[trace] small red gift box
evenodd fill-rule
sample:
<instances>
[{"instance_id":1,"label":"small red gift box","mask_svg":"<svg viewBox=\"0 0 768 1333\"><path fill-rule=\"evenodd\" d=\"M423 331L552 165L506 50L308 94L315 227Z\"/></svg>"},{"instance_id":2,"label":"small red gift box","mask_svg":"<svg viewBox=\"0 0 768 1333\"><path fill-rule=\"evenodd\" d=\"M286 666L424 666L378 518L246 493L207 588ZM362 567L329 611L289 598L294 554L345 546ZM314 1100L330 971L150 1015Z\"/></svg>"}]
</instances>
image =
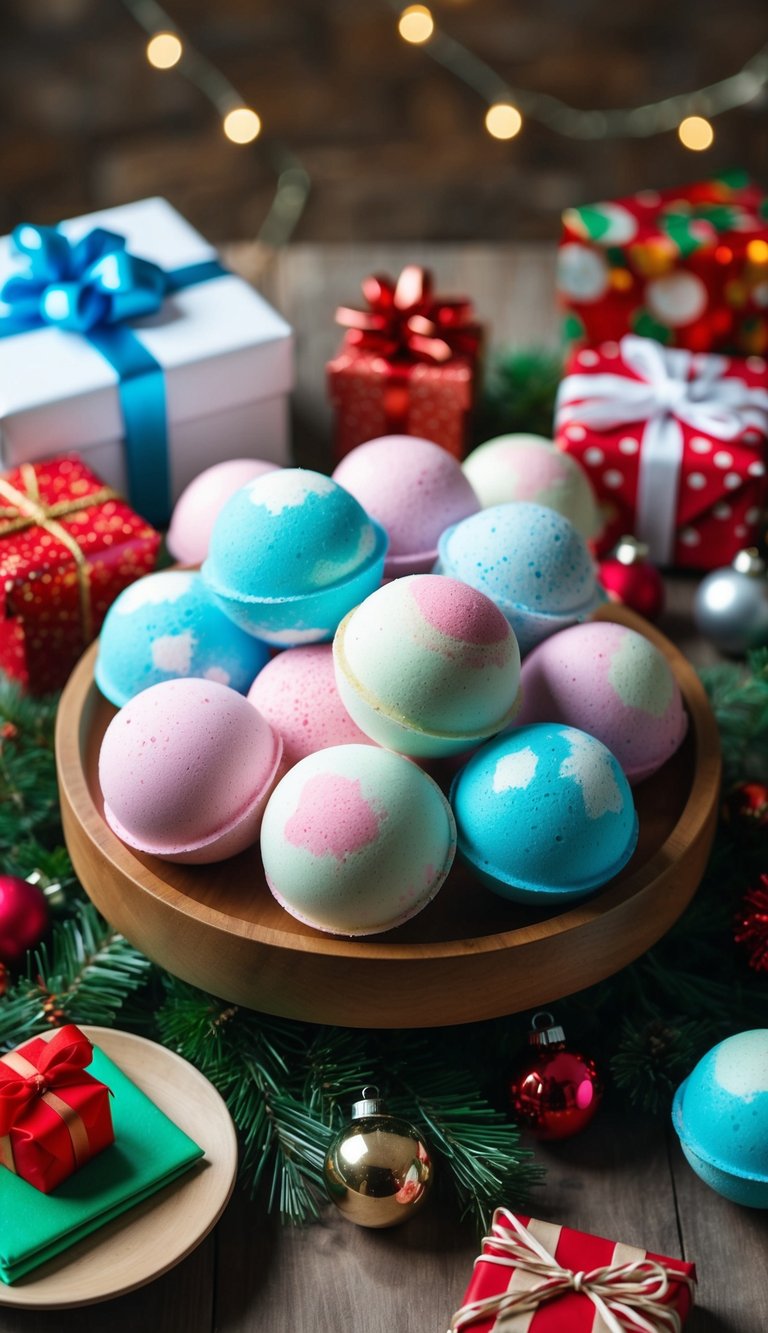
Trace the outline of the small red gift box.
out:
<instances>
[{"instance_id":1,"label":"small red gift box","mask_svg":"<svg viewBox=\"0 0 768 1333\"><path fill-rule=\"evenodd\" d=\"M108 1088L85 1071L94 1054L90 1041L73 1025L69 1025L30 1040L0 1058L0 1164L43 1192L50 1193L61 1182L114 1141Z\"/></svg>"},{"instance_id":2,"label":"small red gift box","mask_svg":"<svg viewBox=\"0 0 768 1333\"><path fill-rule=\"evenodd\" d=\"M739 359L666 348L651 340L628 335L620 341L573 353L558 393L555 423L556 444L583 464L601 501L606 521L598 553L609 550L623 533L631 533L648 544L652 561L707 570L727 564L739 550L757 541L762 508L768 497L765 448L768 435L768 367L762 357Z\"/></svg>"},{"instance_id":3,"label":"small red gift box","mask_svg":"<svg viewBox=\"0 0 768 1333\"><path fill-rule=\"evenodd\" d=\"M591 344L619 338L629 331L695 351L726 351L761 354L768 350L768 213L766 195L739 172L718 179L660 192L647 190L631 197L565 210L559 254L557 286L560 304L567 313L565 330L567 338Z\"/></svg>"},{"instance_id":4,"label":"small red gift box","mask_svg":"<svg viewBox=\"0 0 768 1333\"><path fill-rule=\"evenodd\" d=\"M462 1305L451 1321L449 1333L489 1333L497 1329L525 1329L527 1333L626 1333L627 1329L679 1333L693 1303L694 1265L560 1226L513 1214L500 1207L494 1214L490 1236L486 1236Z\"/></svg>"},{"instance_id":5,"label":"small red gift box","mask_svg":"<svg viewBox=\"0 0 768 1333\"><path fill-rule=\"evenodd\" d=\"M404 268L396 284L386 277L369 276L361 283L369 310L339 308L335 318L348 329L339 352L327 365L329 395L336 414L335 457L338 461L356 445L387 434L417 435L439 444L456 457L463 458L468 440L469 417L475 397L482 340L482 328L473 321L471 303L465 299L449 300L433 295L431 275L415 265Z\"/></svg>"},{"instance_id":6,"label":"small red gift box","mask_svg":"<svg viewBox=\"0 0 768 1333\"><path fill-rule=\"evenodd\" d=\"M0 669L38 693L62 687L74 663L99 629L109 607L123 588L153 569L161 536L73 454L42 463L24 464L0 477Z\"/></svg>"}]
</instances>

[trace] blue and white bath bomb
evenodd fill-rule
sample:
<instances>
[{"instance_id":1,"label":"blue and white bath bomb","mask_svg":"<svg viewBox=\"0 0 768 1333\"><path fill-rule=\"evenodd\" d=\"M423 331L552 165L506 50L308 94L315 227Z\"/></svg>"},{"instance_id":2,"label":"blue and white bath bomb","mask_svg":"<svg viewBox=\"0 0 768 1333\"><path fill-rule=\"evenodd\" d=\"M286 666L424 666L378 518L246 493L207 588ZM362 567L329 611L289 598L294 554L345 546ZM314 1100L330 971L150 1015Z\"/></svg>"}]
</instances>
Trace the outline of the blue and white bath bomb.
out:
<instances>
[{"instance_id":1,"label":"blue and white bath bomb","mask_svg":"<svg viewBox=\"0 0 768 1333\"><path fill-rule=\"evenodd\" d=\"M755 1029L736 1034L717 1044L705 1054L676 1092L673 1105L673 1123L688 1162L703 1181L727 1199L749 1207L768 1208L768 1029Z\"/></svg>"},{"instance_id":2,"label":"blue and white bath bomb","mask_svg":"<svg viewBox=\"0 0 768 1333\"><path fill-rule=\"evenodd\" d=\"M120 708L141 691L160 682L185 677L197 677L223 684L244 694L270 656L267 645L242 631L227 618L211 598L197 572L169 570L148 575L125 588L110 608L102 628L94 679L105 698Z\"/></svg>"},{"instance_id":3,"label":"blue and white bath bomb","mask_svg":"<svg viewBox=\"0 0 768 1333\"><path fill-rule=\"evenodd\" d=\"M309 470L294 468L267 473L235 493L221 510L212 530L208 556L202 568L204 582L224 612L247 632L281 647L329 640L343 616L381 584L388 536L351 495L328 476Z\"/></svg>"},{"instance_id":4,"label":"blue and white bath bomb","mask_svg":"<svg viewBox=\"0 0 768 1333\"><path fill-rule=\"evenodd\" d=\"M586 619L606 597L597 582L595 567L584 540L568 519L546 506L525 502L512 502L491 506L447 529L440 538L437 572L456 578L478 589L496 603L516 633L522 656L551 634Z\"/></svg>"},{"instance_id":5,"label":"blue and white bath bomb","mask_svg":"<svg viewBox=\"0 0 768 1333\"><path fill-rule=\"evenodd\" d=\"M575 900L607 882L622 869L634 851L638 836L638 821L629 784L615 756L599 741L576 728L539 723L501 734L479 749L455 777L450 794L457 825L459 853L483 882L502 897L543 907Z\"/></svg>"}]
</instances>

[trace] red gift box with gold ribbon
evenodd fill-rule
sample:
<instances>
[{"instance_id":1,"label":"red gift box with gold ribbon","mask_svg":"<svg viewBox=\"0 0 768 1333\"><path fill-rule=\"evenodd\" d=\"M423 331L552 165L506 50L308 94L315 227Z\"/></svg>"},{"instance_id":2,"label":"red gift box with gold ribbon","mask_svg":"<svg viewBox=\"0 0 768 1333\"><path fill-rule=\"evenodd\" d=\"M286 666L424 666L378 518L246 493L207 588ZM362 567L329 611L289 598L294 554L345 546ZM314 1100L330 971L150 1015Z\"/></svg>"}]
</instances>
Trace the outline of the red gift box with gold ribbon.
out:
<instances>
[{"instance_id":1,"label":"red gift box with gold ribbon","mask_svg":"<svg viewBox=\"0 0 768 1333\"><path fill-rule=\"evenodd\" d=\"M397 281L371 274L361 285L368 309L338 308L335 319L347 329L340 351L327 365L329 396L336 413L335 454L336 462L357 445L383 435L402 434L430 439L458 458L463 458L468 440L468 424L476 393L482 342L482 327L474 321L471 303L465 298L450 300L433 294L431 274L414 264L403 269Z\"/></svg>"},{"instance_id":2,"label":"red gift box with gold ribbon","mask_svg":"<svg viewBox=\"0 0 768 1333\"><path fill-rule=\"evenodd\" d=\"M88 1038L73 1024L32 1039L0 1058L0 1164L46 1194L114 1141L108 1087L86 1072L94 1051Z\"/></svg>"},{"instance_id":3,"label":"red gift box with gold ribbon","mask_svg":"<svg viewBox=\"0 0 768 1333\"><path fill-rule=\"evenodd\" d=\"M0 477L0 668L36 693L60 688L83 650L98 632L107 610L124 587L153 569L161 536L73 454L41 463L24 464Z\"/></svg>"},{"instance_id":4,"label":"red gift box with gold ribbon","mask_svg":"<svg viewBox=\"0 0 768 1333\"><path fill-rule=\"evenodd\" d=\"M693 1287L696 1279L694 1263L669 1258L566 1227L514 1214L500 1207L493 1215L491 1233L485 1238L461 1307L452 1318L448 1333L538 1333L679 1333L693 1303Z\"/></svg>"}]
</instances>

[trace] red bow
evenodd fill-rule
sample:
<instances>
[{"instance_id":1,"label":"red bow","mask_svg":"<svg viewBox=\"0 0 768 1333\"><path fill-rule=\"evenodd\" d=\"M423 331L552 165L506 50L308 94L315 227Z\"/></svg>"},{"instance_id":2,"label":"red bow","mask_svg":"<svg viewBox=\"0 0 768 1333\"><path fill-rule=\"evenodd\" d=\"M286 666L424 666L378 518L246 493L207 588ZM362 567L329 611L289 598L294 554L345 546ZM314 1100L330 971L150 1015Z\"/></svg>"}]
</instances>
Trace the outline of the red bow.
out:
<instances>
[{"instance_id":1,"label":"red bow","mask_svg":"<svg viewBox=\"0 0 768 1333\"><path fill-rule=\"evenodd\" d=\"M420 266L410 265L403 269L396 283L386 276L369 275L362 281L362 290L370 310L338 307L335 320L348 328L347 342L361 349L373 351L388 359L399 356L409 360L427 360L442 364L458 354L472 357L477 353L480 337L479 326L471 322L472 306L467 299L449 300L432 295L432 275Z\"/></svg>"},{"instance_id":2,"label":"red bow","mask_svg":"<svg viewBox=\"0 0 768 1333\"><path fill-rule=\"evenodd\" d=\"M35 1064L36 1072L27 1076L19 1074L0 1059L0 1137L6 1136L30 1104L50 1089L78 1082L83 1070L90 1064L93 1053L92 1043L71 1023L60 1029L38 1054L34 1062L24 1059Z\"/></svg>"}]
</instances>

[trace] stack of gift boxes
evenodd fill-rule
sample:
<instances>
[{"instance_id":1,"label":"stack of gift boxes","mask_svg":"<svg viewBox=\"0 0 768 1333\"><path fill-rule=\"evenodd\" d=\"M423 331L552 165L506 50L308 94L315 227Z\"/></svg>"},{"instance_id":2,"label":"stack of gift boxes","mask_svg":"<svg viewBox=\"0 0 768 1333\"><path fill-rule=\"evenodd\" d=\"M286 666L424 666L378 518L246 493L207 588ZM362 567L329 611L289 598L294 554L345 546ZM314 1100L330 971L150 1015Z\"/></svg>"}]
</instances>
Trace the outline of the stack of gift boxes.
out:
<instances>
[{"instance_id":1,"label":"stack of gift boxes","mask_svg":"<svg viewBox=\"0 0 768 1333\"><path fill-rule=\"evenodd\" d=\"M600 499L606 521L600 548L604 552L626 531L649 543L651 558L661 565L707 569L727 563L738 551L759 541L767 495L768 379L768 198L746 179L735 175L676 190L643 192L631 198L567 210L559 253L558 292L571 349L558 399L555 442L582 462Z\"/></svg>"}]
</instances>

